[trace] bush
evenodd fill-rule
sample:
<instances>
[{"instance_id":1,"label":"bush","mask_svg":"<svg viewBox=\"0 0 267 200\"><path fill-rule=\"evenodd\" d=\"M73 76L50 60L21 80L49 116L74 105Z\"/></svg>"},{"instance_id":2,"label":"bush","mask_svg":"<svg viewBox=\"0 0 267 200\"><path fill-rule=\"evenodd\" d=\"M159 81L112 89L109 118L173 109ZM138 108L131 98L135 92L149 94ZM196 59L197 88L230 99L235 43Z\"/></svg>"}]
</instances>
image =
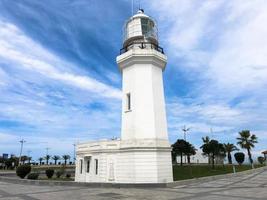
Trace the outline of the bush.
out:
<instances>
[{"instance_id":1,"label":"bush","mask_svg":"<svg viewBox=\"0 0 267 200\"><path fill-rule=\"evenodd\" d=\"M53 177L52 176L54 175L54 170L52 169L48 169L45 171L46 175L49 179Z\"/></svg>"},{"instance_id":2,"label":"bush","mask_svg":"<svg viewBox=\"0 0 267 200\"><path fill-rule=\"evenodd\" d=\"M70 172L69 174L68 172L66 175L66 178L70 178L71 176Z\"/></svg>"},{"instance_id":3,"label":"bush","mask_svg":"<svg viewBox=\"0 0 267 200\"><path fill-rule=\"evenodd\" d=\"M39 175L39 173L30 173L27 177L27 179L36 180L38 179Z\"/></svg>"},{"instance_id":4,"label":"bush","mask_svg":"<svg viewBox=\"0 0 267 200\"><path fill-rule=\"evenodd\" d=\"M258 162L261 164L263 164L265 160L265 158L261 156L258 157Z\"/></svg>"},{"instance_id":5,"label":"bush","mask_svg":"<svg viewBox=\"0 0 267 200\"><path fill-rule=\"evenodd\" d=\"M23 179L24 177L25 179L25 176L31 172L31 166L29 165L21 165L17 167L16 172L17 176L18 176Z\"/></svg>"},{"instance_id":6,"label":"bush","mask_svg":"<svg viewBox=\"0 0 267 200\"><path fill-rule=\"evenodd\" d=\"M239 165L240 165L244 162L245 158L245 154L241 152L238 152L234 154L234 156Z\"/></svg>"},{"instance_id":7,"label":"bush","mask_svg":"<svg viewBox=\"0 0 267 200\"><path fill-rule=\"evenodd\" d=\"M64 171L60 170L56 172L56 177L59 178L64 174Z\"/></svg>"}]
</instances>

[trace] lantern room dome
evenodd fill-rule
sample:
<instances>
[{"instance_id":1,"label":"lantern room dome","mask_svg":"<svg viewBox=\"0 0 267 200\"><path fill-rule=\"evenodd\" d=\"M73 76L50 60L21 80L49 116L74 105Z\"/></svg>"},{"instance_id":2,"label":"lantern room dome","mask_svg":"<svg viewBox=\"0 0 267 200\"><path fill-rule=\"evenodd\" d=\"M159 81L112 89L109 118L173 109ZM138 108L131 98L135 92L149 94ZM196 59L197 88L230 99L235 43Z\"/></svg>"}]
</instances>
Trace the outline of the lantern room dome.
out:
<instances>
[{"instance_id":1,"label":"lantern room dome","mask_svg":"<svg viewBox=\"0 0 267 200\"><path fill-rule=\"evenodd\" d=\"M123 33L123 47L127 47L135 42L149 42L153 44L158 45L158 34L157 25L154 19L153 19L149 16L145 14L143 9L139 9L137 13L138 14L133 15L129 20L127 20L124 26Z\"/></svg>"}]
</instances>

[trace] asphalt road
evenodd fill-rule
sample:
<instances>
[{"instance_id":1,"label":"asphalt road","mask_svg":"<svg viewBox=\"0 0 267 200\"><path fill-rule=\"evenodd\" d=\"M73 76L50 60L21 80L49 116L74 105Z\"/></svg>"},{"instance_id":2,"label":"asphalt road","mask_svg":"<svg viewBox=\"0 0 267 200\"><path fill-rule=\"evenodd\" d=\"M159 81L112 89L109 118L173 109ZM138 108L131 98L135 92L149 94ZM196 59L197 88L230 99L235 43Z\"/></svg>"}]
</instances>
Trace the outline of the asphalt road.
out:
<instances>
[{"instance_id":1,"label":"asphalt road","mask_svg":"<svg viewBox=\"0 0 267 200\"><path fill-rule=\"evenodd\" d=\"M171 200L178 199L191 200L191 199L204 200L267 200L267 171L262 172L256 172L253 174L235 177L200 183L196 183L178 186L173 188L157 188L153 189L149 188L140 189L126 188L121 189L109 188L96 188L80 187L58 186L47 186L27 185L7 183L5 182L0 182L0 200L77 200L108 200L113 199L132 200L136 199L145 200L164 200L166 199Z\"/></svg>"}]
</instances>

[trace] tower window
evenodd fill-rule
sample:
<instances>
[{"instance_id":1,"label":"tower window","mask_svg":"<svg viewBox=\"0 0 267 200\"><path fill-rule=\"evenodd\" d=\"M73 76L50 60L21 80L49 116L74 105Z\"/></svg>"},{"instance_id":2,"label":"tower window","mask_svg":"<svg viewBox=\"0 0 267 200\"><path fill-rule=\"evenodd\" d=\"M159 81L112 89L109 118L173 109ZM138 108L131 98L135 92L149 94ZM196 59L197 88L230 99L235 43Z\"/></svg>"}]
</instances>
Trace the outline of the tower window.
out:
<instances>
[{"instance_id":1,"label":"tower window","mask_svg":"<svg viewBox=\"0 0 267 200\"><path fill-rule=\"evenodd\" d=\"M131 110L131 95L132 94L128 93L126 95L126 104L127 104L126 108L128 111Z\"/></svg>"},{"instance_id":2,"label":"tower window","mask_svg":"<svg viewBox=\"0 0 267 200\"><path fill-rule=\"evenodd\" d=\"M95 173L97 176L98 172L98 159L95 159Z\"/></svg>"},{"instance_id":3,"label":"tower window","mask_svg":"<svg viewBox=\"0 0 267 200\"><path fill-rule=\"evenodd\" d=\"M83 160L80 160L80 174L82 174L83 170Z\"/></svg>"},{"instance_id":4,"label":"tower window","mask_svg":"<svg viewBox=\"0 0 267 200\"><path fill-rule=\"evenodd\" d=\"M87 173L91 172L90 171L90 166L91 156L87 161Z\"/></svg>"}]
</instances>

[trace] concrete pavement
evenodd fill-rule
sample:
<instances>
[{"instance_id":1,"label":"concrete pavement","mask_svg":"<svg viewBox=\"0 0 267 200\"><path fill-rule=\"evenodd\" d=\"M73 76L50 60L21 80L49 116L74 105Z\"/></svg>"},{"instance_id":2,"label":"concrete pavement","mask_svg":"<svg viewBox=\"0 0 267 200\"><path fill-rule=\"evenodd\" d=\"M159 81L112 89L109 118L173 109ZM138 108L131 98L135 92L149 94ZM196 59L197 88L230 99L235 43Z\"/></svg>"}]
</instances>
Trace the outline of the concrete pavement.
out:
<instances>
[{"instance_id":1,"label":"concrete pavement","mask_svg":"<svg viewBox=\"0 0 267 200\"><path fill-rule=\"evenodd\" d=\"M266 170L262 172L256 172L252 174L245 174L241 176L222 178L224 179L187 184L169 188L146 188L142 189L126 188L116 189L118 188L97 188L81 187L59 186L48 186L26 185L3 182L0 182L0 200L69 200L67 199L76 200L88 200L86 199L95 200L121 199L134 200L138 199L145 200L168 200L182 199L191 200L191 199L204 200L267 200L267 172Z\"/></svg>"}]
</instances>

